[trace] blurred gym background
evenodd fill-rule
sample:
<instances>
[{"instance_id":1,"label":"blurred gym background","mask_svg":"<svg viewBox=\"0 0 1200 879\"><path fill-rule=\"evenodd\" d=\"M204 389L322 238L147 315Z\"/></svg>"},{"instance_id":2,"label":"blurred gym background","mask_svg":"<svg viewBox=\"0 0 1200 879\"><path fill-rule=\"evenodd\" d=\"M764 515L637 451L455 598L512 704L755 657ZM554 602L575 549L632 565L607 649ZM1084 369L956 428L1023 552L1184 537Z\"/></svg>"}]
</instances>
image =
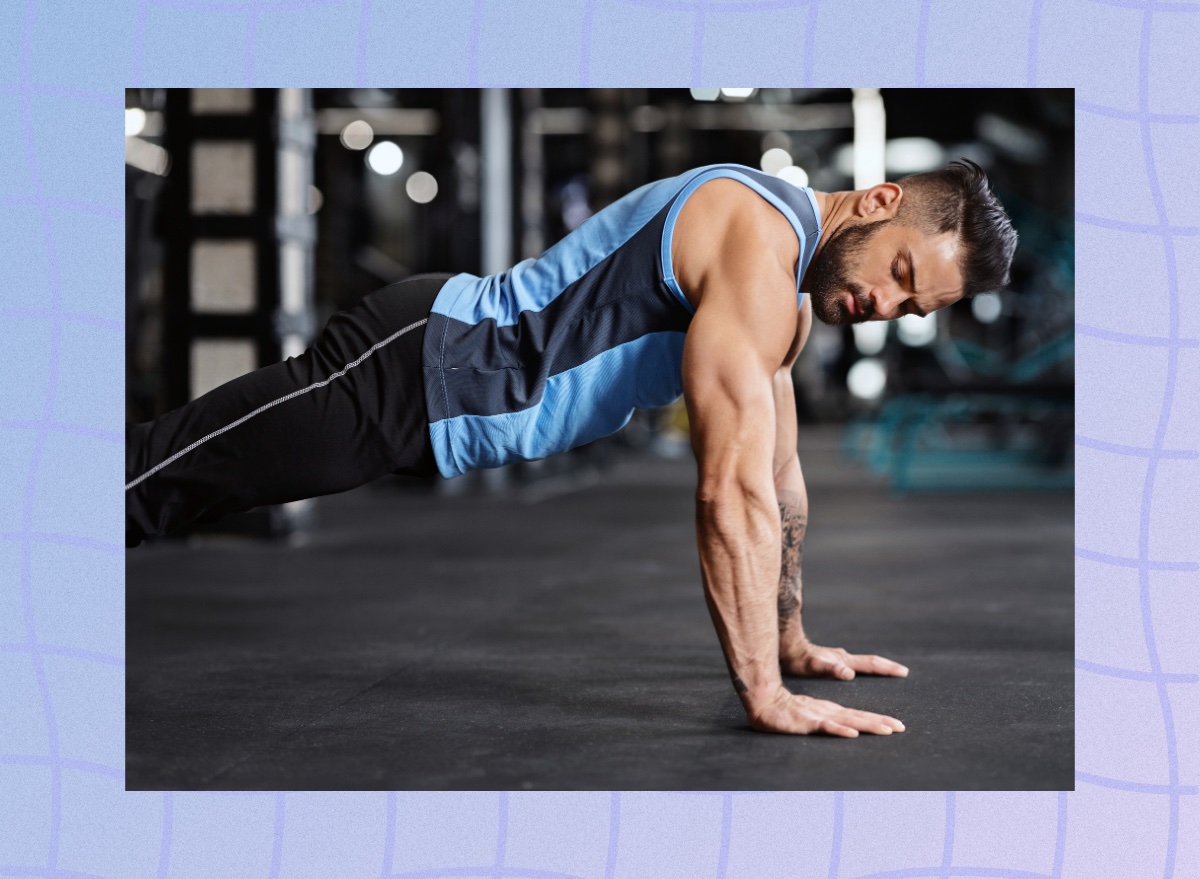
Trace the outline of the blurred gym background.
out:
<instances>
[{"instance_id":1,"label":"blurred gym background","mask_svg":"<svg viewBox=\"0 0 1200 879\"><path fill-rule=\"evenodd\" d=\"M861 188L966 157L982 164L1022 236L1010 290L978 296L935 315L837 329L817 324L796 368L797 407L802 423L840 426L841 451L900 492L926 490L1070 489L1073 476L1073 98L1069 90L731 89L129 89L126 102L127 278L127 421L146 421L243 372L302 351L330 315L376 289L413 273L436 271L496 272L540 253L604 206L644 183L709 163L737 161L823 191ZM624 455L688 455L686 415L681 401L663 410L639 412L621 434L553 459L465 476L434 488L438 492L494 491L566 474L600 470ZM309 527L314 504L302 502L237 518L217 529L288 535Z\"/></svg>"}]
</instances>

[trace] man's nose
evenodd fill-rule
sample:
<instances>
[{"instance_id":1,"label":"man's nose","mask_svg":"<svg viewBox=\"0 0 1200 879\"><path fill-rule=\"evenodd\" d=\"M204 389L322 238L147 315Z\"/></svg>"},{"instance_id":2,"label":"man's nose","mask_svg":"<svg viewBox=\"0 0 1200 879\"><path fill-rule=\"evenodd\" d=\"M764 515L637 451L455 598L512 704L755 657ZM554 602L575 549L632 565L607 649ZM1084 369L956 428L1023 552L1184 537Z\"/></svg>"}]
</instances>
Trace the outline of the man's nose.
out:
<instances>
[{"instance_id":1,"label":"man's nose","mask_svg":"<svg viewBox=\"0 0 1200 879\"><path fill-rule=\"evenodd\" d=\"M891 319L899 316L900 309L907 295L903 290L898 289L890 291L881 289L877 289L873 292L872 299L875 314L886 319Z\"/></svg>"}]
</instances>

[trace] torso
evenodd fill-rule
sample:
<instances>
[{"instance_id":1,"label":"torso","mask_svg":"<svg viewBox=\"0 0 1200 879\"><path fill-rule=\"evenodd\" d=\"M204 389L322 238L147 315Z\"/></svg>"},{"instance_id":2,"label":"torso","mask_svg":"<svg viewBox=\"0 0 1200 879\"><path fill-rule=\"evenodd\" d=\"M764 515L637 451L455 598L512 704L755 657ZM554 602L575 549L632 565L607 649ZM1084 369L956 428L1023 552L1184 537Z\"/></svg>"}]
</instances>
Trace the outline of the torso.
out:
<instances>
[{"instance_id":1,"label":"torso","mask_svg":"<svg viewBox=\"0 0 1200 879\"><path fill-rule=\"evenodd\" d=\"M600 211L538 258L525 260L503 273L482 277L462 273L447 280L430 311L422 354L426 402L437 465L443 476L549 455L619 430L637 409L666 405L683 393L682 361L686 333L702 296L704 274L755 266L754 260L773 259L780 289L800 305L789 365L803 344L807 300L794 283L797 261L805 269L820 234L819 211L810 193L746 166L722 165L701 168L638 188Z\"/></svg>"}]
</instances>

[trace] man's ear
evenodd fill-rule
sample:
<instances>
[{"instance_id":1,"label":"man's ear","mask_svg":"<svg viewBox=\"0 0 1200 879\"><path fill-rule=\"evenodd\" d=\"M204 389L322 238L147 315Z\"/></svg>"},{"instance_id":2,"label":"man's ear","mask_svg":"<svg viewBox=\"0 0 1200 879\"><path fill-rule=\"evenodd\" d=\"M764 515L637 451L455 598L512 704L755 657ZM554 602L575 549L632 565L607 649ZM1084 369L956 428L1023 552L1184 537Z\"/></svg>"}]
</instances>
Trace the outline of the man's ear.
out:
<instances>
[{"instance_id":1,"label":"man's ear","mask_svg":"<svg viewBox=\"0 0 1200 879\"><path fill-rule=\"evenodd\" d=\"M904 191L898 184L888 182L876 185L862 192L856 206L856 214L861 217L870 217L876 220L890 219L896 215Z\"/></svg>"}]
</instances>

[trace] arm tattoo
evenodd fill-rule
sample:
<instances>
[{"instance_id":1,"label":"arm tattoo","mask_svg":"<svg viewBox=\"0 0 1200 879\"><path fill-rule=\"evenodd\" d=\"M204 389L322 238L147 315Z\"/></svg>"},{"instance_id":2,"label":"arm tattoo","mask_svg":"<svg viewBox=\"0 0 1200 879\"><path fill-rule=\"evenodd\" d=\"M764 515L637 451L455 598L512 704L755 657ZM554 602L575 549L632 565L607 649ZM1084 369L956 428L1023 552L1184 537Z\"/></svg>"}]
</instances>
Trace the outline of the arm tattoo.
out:
<instances>
[{"instance_id":1,"label":"arm tattoo","mask_svg":"<svg viewBox=\"0 0 1200 879\"><path fill-rule=\"evenodd\" d=\"M748 691L748 687L734 670L732 665L726 656L726 662L735 691L739 695Z\"/></svg>"},{"instance_id":2,"label":"arm tattoo","mask_svg":"<svg viewBox=\"0 0 1200 879\"><path fill-rule=\"evenodd\" d=\"M778 599L779 630L781 634L795 621L798 626L802 606L801 583L801 565L803 544L806 531L807 517L799 496L791 492L780 492L779 499L782 534L782 555Z\"/></svg>"}]
</instances>

